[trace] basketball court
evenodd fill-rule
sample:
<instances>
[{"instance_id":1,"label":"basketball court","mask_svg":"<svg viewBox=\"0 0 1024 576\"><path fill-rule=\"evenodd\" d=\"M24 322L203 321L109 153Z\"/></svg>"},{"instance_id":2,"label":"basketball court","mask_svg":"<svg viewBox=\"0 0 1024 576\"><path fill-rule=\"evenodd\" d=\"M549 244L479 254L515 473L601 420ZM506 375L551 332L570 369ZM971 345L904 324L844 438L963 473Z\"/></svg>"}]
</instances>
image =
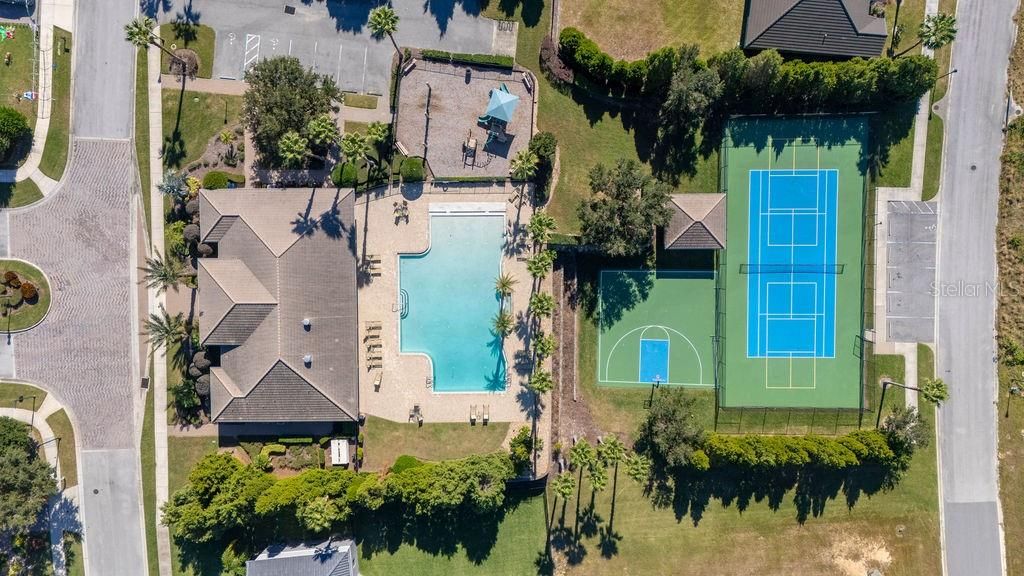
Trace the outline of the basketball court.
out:
<instances>
[{"instance_id":1,"label":"basketball court","mask_svg":"<svg viewBox=\"0 0 1024 576\"><path fill-rule=\"evenodd\" d=\"M714 365L712 359L712 341L714 334L715 302L715 280L712 272L625 270L603 270L600 277L600 298L598 355L598 383L611 386L647 386L654 384L707 387L714 387Z\"/></svg>"}]
</instances>

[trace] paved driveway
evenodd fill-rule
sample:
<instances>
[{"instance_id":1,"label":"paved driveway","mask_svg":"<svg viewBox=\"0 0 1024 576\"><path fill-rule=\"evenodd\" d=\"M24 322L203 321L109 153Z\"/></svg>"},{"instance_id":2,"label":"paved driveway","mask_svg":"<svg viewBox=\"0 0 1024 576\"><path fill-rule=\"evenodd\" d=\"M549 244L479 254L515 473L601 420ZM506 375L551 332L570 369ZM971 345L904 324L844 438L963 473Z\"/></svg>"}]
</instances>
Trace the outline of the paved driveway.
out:
<instances>
[{"instance_id":1,"label":"paved driveway","mask_svg":"<svg viewBox=\"0 0 1024 576\"><path fill-rule=\"evenodd\" d=\"M332 0L315 2L266 0L177 0L169 9L159 14L160 22L170 22L187 13L195 21L213 27L217 34L217 48L214 61L214 77L241 78L247 68L260 59L280 55L292 55L319 72L334 77L343 90L381 94L388 93L389 66L395 49L389 39L373 39L366 26L369 10L378 3L367 0ZM396 41L403 46L440 49L455 52L482 53L508 53L516 46L506 38L507 32L499 31L496 21L480 17L477 0L450 1L397 2L393 5L400 18Z\"/></svg>"}]
</instances>

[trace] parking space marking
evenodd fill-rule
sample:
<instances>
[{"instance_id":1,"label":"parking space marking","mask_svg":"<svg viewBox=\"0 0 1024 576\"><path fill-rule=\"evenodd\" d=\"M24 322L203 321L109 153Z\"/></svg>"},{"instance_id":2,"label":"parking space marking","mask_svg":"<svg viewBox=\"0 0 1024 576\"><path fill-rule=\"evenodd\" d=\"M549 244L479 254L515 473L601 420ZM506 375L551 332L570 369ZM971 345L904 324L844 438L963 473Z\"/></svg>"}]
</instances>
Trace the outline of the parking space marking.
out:
<instances>
[{"instance_id":1,"label":"parking space marking","mask_svg":"<svg viewBox=\"0 0 1024 576\"><path fill-rule=\"evenodd\" d=\"M341 78L341 60L342 56L343 44L339 44L338 58L337 67L337 71L335 79L340 86Z\"/></svg>"},{"instance_id":2,"label":"parking space marking","mask_svg":"<svg viewBox=\"0 0 1024 576\"><path fill-rule=\"evenodd\" d=\"M261 35L255 34L246 34L245 53L243 63L243 73L254 63L258 60L260 51Z\"/></svg>"},{"instance_id":3,"label":"parking space marking","mask_svg":"<svg viewBox=\"0 0 1024 576\"><path fill-rule=\"evenodd\" d=\"M313 59L312 64L311 66L312 70L317 71L317 55L318 41L314 41L313 55Z\"/></svg>"},{"instance_id":4,"label":"parking space marking","mask_svg":"<svg viewBox=\"0 0 1024 576\"><path fill-rule=\"evenodd\" d=\"M289 39L289 44L288 55L291 55L292 51L292 39Z\"/></svg>"}]
</instances>

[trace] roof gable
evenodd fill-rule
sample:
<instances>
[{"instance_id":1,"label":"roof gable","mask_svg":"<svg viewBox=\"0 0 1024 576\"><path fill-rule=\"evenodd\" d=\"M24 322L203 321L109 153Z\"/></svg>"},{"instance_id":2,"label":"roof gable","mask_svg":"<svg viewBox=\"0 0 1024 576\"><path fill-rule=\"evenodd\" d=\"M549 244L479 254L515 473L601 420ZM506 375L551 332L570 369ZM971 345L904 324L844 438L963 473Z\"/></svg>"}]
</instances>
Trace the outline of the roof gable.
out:
<instances>
[{"instance_id":1,"label":"roof gable","mask_svg":"<svg viewBox=\"0 0 1024 576\"><path fill-rule=\"evenodd\" d=\"M724 249L726 240L725 195L718 193L694 193L692 194L678 194L670 197L670 204L673 214L669 224L665 229L663 243L666 249Z\"/></svg>"},{"instance_id":2,"label":"roof gable","mask_svg":"<svg viewBox=\"0 0 1024 576\"><path fill-rule=\"evenodd\" d=\"M783 52L843 56L860 56L869 57L881 55L887 35L885 19L870 14L870 0L751 0L744 28L743 47L753 49L776 49Z\"/></svg>"},{"instance_id":3,"label":"roof gable","mask_svg":"<svg viewBox=\"0 0 1024 576\"><path fill-rule=\"evenodd\" d=\"M279 422L330 421L355 421L354 415L348 413L329 399L319 390L289 366L279 359L246 396L230 399L214 417L219 422Z\"/></svg>"}]
</instances>

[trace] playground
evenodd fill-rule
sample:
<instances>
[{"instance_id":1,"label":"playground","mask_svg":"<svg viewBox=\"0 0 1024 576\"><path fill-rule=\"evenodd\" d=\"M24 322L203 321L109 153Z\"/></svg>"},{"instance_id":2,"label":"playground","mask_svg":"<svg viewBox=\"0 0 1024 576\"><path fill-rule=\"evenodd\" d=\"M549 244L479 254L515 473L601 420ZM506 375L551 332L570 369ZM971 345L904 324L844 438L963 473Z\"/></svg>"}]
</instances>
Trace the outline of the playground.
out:
<instances>
[{"instance_id":1,"label":"playground","mask_svg":"<svg viewBox=\"0 0 1024 576\"><path fill-rule=\"evenodd\" d=\"M718 324L724 348L724 365L718 377L722 407L851 408L861 407L862 248L866 167L867 121L859 117L820 117L796 119L737 119L730 124L722 148L723 183L728 199L728 251L720 263L720 277L725 289L724 321Z\"/></svg>"},{"instance_id":2,"label":"playground","mask_svg":"<svg viewBox=\"0 0 1024 576\"><path fill-rule=\"evenodd\" d=\"M30 127L34 127L36 119L36 85L37 63L32 31L27 26L5 23L0 26L0 56L3 60L0 76L0 105L15 109L25 115ZM21 159L31 145L30 137L22 146L15 146L8 161L14 163Z\"/></svg>"},{"instance_id":3,"label":"playground","mask_svg":"<svg viewBox=\"0 0 1024 576\"><path fill-rule=\"evenodd\" d=\"M629 270L603 270L600 276L600 299L598 353L598 381L600 385L628 387L632 386L671 385L713 387L715 382L712 350L715 316L715 280L712 272Z\"/></svg>"}]
</instances>

